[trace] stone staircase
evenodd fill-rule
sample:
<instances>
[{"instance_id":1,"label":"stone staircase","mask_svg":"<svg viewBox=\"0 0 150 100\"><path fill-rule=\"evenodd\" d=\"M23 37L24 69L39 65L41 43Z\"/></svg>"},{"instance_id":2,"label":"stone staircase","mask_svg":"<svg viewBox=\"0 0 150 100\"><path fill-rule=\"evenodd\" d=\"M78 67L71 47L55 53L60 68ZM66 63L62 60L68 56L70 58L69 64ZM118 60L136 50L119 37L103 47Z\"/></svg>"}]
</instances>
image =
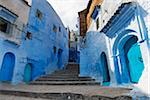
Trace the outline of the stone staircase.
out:
<instances>
[{"instance_id":1,"label":"stone staircase","mask_svg":"<svg viewBox=\"0 0 150 100\"><path fill-rule=\"evenodd\" d=\"M79 74L79 64L73 63L69 63L64 69L56 71L49 75L46 75L42 76L29 84L34 85L100 85L100 83L95 81L95 79L93 79L90 77L80 77Z\"/></svg>"},{"instance_id":2,"label":"stone staircase","mask_svg":"<svg viewBox=\"0 0 150 100\"><path fill-rule=\"evenodd\" d=\"M130 95L132 90L133 89L127 88L106 87L100 86L100 84L90 77L80 77L79 74L79 65L74 63L69 63L64 69L56 71L53 73L49 75L42 76L34 81L29 84L31 85L25 84L12 85L10 84L4 83L0 83L0 100L146 100L150 100L149 97L143 95L139 97L134 95L134 99L133 99L133 95Z\"/></svg>"}]
</instances>

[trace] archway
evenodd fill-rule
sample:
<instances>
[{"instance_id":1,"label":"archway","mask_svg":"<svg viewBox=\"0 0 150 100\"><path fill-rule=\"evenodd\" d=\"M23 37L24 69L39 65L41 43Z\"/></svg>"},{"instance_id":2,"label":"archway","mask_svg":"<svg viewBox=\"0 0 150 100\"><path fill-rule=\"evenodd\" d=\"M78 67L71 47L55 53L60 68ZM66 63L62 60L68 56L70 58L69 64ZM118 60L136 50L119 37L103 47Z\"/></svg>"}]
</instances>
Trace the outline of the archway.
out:
<instances>
[{"instance_id":1,"label":"archway","mask_svg":"<svg viewBox=\"0 0 150 100\"><path fill-rule=\"evenodd\" d=\"M124 46L123 45L124 58L121 59L124 59L126 64L125 64L127 69L127 73L129 77L129 82L134 83L138 83L139 80L141 76L144 69L144 65L142 56L141 52L140 47L137 42L138 40L139 39L135 36L133 36L129 38L126 42Z\"/></svg>"},{"instance_id":2,"label":"archway","mask_svg":"<svg viewBox=\"0 0 150 100\"><path fill-rule=\"evenodd\" d=\"M137 32L131 29L127 29L125 30L120 33L118 33L118 35L114 42L112 50L113 50L113 59L114 63L115 73L116 80L118 84L121 84L123 80L125 83L128 83L129 78L126 74L127 71L125 71L121 71L124 70L123 68L125 68L125 69L126 70L126 68L127 67L123 67L121 68L119 60L121 57L120 58L121 54L120 56L121 53L119 52L123 50L121 49L124 48L120 46L122 46L124 46L125 42L131 37L134 35L136 36L137 33L135 33ZM120 47L120 50L119 49L119 45Z\"/></svg>"},{"instance_id":3,"label":"archway","mask_svg":"<svg viewBox=\"0 0 150 100\"><path fill-rule=\"evenodd\" d=\"M9 52L5 54L3 60L0 72L0 81L5 82L10 82L12 80L14 68L15 66L15 55L13 53Z\"/></svg>"},{"instance_id":4,"label":"archway","mask_svg":"<svg viewBox=\"0 0 150 100\"><path fill-rule=\"evenodd\" d=\"M114 62L116 70L118 67L118 69L120 68L119 72L121 81L123 83L130 83L128 82L134 83L138 83L139 80L141 76L144 69L144 64L142 60L142 57L140 47L138 44L138 40L137 36L133 35L126 35L128 36L124 36L124 38L122 38L118 41L117 45L117 49L115 50L118 50L118 57L116 56L115 55ZM119 62L120 64L120 65L118 64Z\"/></svg>"},{"instance_id":5,"label":"archway","mask_svg":"<svg viewBox=\"0 0 150 100\"><path fill-rule=\"evenodd\" d=\"M32 66L29 62L28 64L26 64L24 71L24 82L28 84L32 79Z\"/></svg>"},{"instance_id":6,"label":"archway","mask_svg":"<svg viewBox=\"0 0 150 100\"><path fill-rule=\"evenodd\" d=\"M110 76L108 66L107 58L105 53L103 51L101 54L101 64L102 68L101 66L102 70L103 84L104 85L109 85L110 81Z\"/></svg>"},{"instance_id":7,"label":"archway","mask_svg":"<svg viewBox=\"0 0 150 100\"><path fill-rule=\"evenodd\" d=\"M58 69L61 69L62 63L62 54L63 50L62 49L58 49L58 55L57 56L58 60L57 65L58 65Z\"/></svg>"}]
</instances>

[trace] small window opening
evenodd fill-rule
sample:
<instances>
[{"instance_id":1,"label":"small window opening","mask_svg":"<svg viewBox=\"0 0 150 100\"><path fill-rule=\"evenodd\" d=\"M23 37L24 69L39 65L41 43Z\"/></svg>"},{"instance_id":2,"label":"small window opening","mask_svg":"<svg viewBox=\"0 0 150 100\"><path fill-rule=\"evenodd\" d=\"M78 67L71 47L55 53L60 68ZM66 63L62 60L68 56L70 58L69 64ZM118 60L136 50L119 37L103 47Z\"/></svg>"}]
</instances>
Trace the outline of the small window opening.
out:
<instances>
[{"instance_id":1,"label":"small window opening","mask_svg":"<svg viewBox=\"0 0 150 100\"><path fill-rule=\"evenodd\" d=\"M53 26L53 30L56 34L57 32L57 28L54 24Z\"/></svg>"},{"instance_id":2,"label":"small window opening","mask_svg":"<svg viewBox=\"0 0 150 100\"><path fill-rule=\"evenodd\" d=\"M61 32L61 27L59 27L59 32Z\"/></svg>"},{"instance_id":3,"label":"small window opening","mask_svg":"<svg viewBox=\"0 0 150 100\"><path fill-rule=\"evenodd\" d=\"M96 23L96 28L98 31L99 25L99 18L97 18Z\"/></svg>"},{"instance_id":4,"label":"small window opening","mask_svg":"<svg viewBox=\"0 0 150 100\"><path fill-rule=\"evenodd\" d=\"M56 47L54 45L53 50L54 54L56 54Z\"/></svg>"},{"instance_id":5,"label":"small window opening","mask_svg":"<svg viewBox=\"0 0 150 100\"><path fill-rule=\"evenodd\" d=\"M10 22L7 21L2 18L0 18L0 31L5 33L8 34L9 34L10 26L11 25Z\"/></svg>"},{"instance_id":6,"label":"small window opening","mask_svg":"<svg viewBox=\"0 0 150 100\"><path fill-rule=\"evenodd\" d=\"M41 20L43 16L43 15L41 11L37 9L36 14L36 18L37 16L39 20L40 19Z\"/></svg>"},{"instance_id":7,"label":"small window opening","mask_svg":"<svg viewBox=\"0 0 150 100\"><path fill-rule=\"evenodd\" d=\"M26 39L30 39L28 40L32 39L32 34L29 32L27 32L26 37Z\"/></svg>"}]
</instances>

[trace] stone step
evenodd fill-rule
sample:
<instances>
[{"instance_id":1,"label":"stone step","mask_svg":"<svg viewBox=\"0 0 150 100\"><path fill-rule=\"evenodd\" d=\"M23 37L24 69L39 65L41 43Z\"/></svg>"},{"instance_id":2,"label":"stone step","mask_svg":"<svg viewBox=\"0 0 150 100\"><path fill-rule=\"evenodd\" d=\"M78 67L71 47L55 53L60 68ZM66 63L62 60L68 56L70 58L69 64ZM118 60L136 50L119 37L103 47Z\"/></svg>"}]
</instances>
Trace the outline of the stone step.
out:
<instances>
[{"instance_id":1,"label":"stone step","mask_svg":"<svg viewBox=\"0 0 150 100\"><path fill-rule=\"evenodd\" d=\"M2 94L4 95L0 94L0 100L49 100L49 99L39 98L28 97L24 96L16 95L12 95ZM52 100L57 100L55 99L51 99Z\"/></svg>"},{"instance_id":2,"label":"stone step","mask_svg":"<svg viewBox=\"0 0 150 100\"><path fill-rule=\"evenodd\" d=\"M34 81L95 81L95 79L87 78L67 78L61 79L63 78L59 79L61 78L40 78Z\"/></svg>"},{"instance_id":3,"label":"stone step","mask_svg":"<svg viewBox=\"0 0 150 100\"><path fill-rule=\"evenodd\" d=\"M84 97L80 94L68 93L45 93L29 92L21 91L5 90L1 90L0 92L1 96L2 96L4 97L0 97L0 100L69 100L68 97L70 98L71 95L71 100L81 100L83 99L80 99ZM5 98L6 99L1 99L1 98ZM13 99L11 98L12 96L13 98ZM12 99L7 99L9 98L10 98ZM7 98L6 97L7 95Z\"/></svg>"},{"instance_id":4,"label":"stone step","mask_svg":"<svg viewBox=\"0 0 150 100\"><path fill-rule=\"evenodd\" d=\"M52 75L61 76L78 76L80 74L75 73L77 74L73 73L61 73L63 74L58 73L54 73L50 75L46 75L49 76L54 76Z\"/></svg>"},{"instance_id":5,"label":"stone step","mask_svg":"<svg viewBox=\"0 0 150 100\"><path fill-rule=\"evenodd\" d=\"M44 79L42 78L47 79L91 79L91 77L85 77L73 76L60 76L52 75L54 76L49 75L47 76L42 76L39 78L37 79L42 79L40 78Z\"/></svg>"},{"instance_id":6,"label":"stone step","mask_svg":"<svg viewBox=\"0 0 150 100\"><path fill-rule=\"evenodd\" d=\"M42 78L58 78L62 79L67 78L78 78L77 74L76 76L74 75L71 76L65 75L60 76L56 75L52 75L50 76L42 76Z\"/></svg>"},{"instance_id":7,"label":"stone step","mask_svg":"<svg viewBox=\"0 0 150 100\"><path fill-rule=\"evenodd\" d=\"M48 93L50 92L46 93L35 92L23 91L7 90L0 90L0 100L131 100L133 99L132 96L128 95L119 95L115 97L96 95L90 95L92 96L86 95L75 93ZM138 97L135 98L135 100L149 100L149 98L148 97L144 97L143 99L142 95L140 98Z\"/></svg>"},{"instance_id":8,"label":"stone step","mask_svg":"<svg viewBox=\"0 0 150 100\"><path fill-rule=\"evenodd\" d=\"M79 75L80 70L79 72L80 67L79 69L79 64L73 63L68 63L68 64L65 69L67 69L65 70L76 71Z\"/></svg>"},{"instance_id":9,"label":"stone step","mask_svg":"<svg viewBox=\"0 0 150 100\"><path fill-rule=\"evenodd\" d=\"M69 74L67 73L72 74L80 74L76 71L70 71L66 70L68 71L57 71L51 74Z\"/></svg>"},{"instance_id":10,"label":"stone step","mask_svg":"<svg viewBox=\"0 0 150 100\"><path fill-rule=\"evenodd\" d=\"M99 82L91 81L34 81L29 84L31 85L100 85L100 83Z\"/></svg>"},{"instance_id":11,"label":"stone step","mask_svg":"<svg viewBox=\"0 0 150 100\"><path fill-rule=\"evenodd\" d=\"M68 79L72 80L72 79L85 80L89 80L93 78L90 77L72 77L74 78L70 77L71 78L65 77L60 77L62 76L57 77L53 76L55 77L49 77L51 76L47 77L41 77L35 80L42 79L42 80L51 79Z\"/></svg>"}]
</instances>

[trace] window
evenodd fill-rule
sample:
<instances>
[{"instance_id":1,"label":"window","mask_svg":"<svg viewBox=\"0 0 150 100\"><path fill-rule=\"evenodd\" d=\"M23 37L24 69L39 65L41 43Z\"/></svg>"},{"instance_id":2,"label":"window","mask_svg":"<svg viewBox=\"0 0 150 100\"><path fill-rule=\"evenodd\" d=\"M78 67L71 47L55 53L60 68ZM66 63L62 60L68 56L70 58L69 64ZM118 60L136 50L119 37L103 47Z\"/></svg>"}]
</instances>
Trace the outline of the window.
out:
<instances>
[{"instance_id":1,"label":"window","mask_svg":"<svg viewBox=\"0 0 150 100\"><path fill-rule=\"evenodd\" d=\"M100 9L100 5L96 5L98 6L95 6L94 10L91 16L91 18L95 20L97 16L99 13Z\"/></svg>"},{"instance_id":2,"label":"window","mask_svg":"<svg viewBox=\"0 0 150 100\"><path fill-rule=\"evenodd\" d=\"M9 34L10 28L10 24L11 26L10 22L7 21L0 17L0 31L5 33L8 34Z\"/></svg>"},{"instance_id":3,"label":"window","mask_svg":"<svg viewBox=\"0 0 150 100\"><path fill-rule=\"evenodd\" d=\"M29 32L27 32L26 35L26 39L32 39L32 34Z\"/></svg>"},{"instance_id":4,"label":"window","mask_svg":"<svg viewBox=\"0 0 150 100\"><path fill-rule=\"evenodd\" d=\"M56 34L57 32L57 28L54 24L53 26L53 30Z\"/></svg>"},{"instance_id":5,"label":"window","mask_svg":"<svg viewBox=\"0 0 150 100\"><path fill-rule=\"evenodd\" d=\"M54 45L53 50L54 54L56 54L56 47Z\"/></svg>"},{"instance_id":6,"label":"window","mask_svg":"<svg viewBox=\"0 0 150 100\"><path fill-rule=\"evenodd\" d=\"M59 27L59 32L61 32L61 27Z\"/></svg>"},{"instance_id":7,"label":"window","mask_svg":"<svg viewBox=\"0 0 150 100\"><path fill-rule=\"evenodd\" d=\"M96 23L96 28L98 31L99 25L99 18L97 18Z\"/></svg>"},{"instance_id":8,"label":"window","mask_svg":"<svg viewBox=\"0 0 150 100\"><path fill-rule=\"evenodd\" d=\"M43 15L41 11L37 9L36 14L36 18L37 16L39 20L40 19L41 20L43 16Z\"/></svg>"}]
</instances>

